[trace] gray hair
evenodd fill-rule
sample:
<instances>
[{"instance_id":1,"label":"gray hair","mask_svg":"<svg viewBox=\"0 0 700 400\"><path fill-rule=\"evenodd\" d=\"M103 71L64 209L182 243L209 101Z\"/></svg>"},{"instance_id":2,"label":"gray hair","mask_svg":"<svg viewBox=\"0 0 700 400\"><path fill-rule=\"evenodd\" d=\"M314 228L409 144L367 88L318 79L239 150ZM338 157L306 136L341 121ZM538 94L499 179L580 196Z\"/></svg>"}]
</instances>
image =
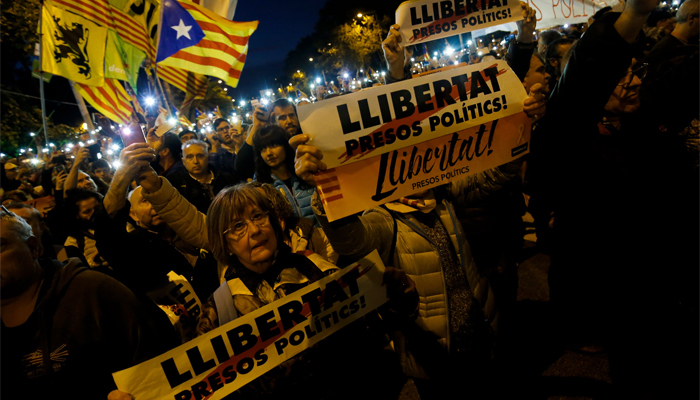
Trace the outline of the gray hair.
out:
<instances>
[{"instance_id":1,"label":"gray hair","mask_svg":"<svg viewBox=\"0 0 700 400\"><path fill-rule=\"evenodd\" d=\"M32 229L28 222L22 218L11 212L5 208L0 211L0 219L8 225L7 228L12 230L19 236L21 240L26 242L29 238L34 236Z\"/></svg>"},{"instance_id":2,"label":"gray hair","mask_svg":"<svg viewBox=\"0 0 700 400\"><path fill-rule=\"evenodd\" d=\"M192 139L182 144L182 153L184 158L184 152L186 147L193 145L197 145L201 147L205 153L205 157L209 155L208 146L204 141L196 139Z\"/></svg>"},{"instance_id":3,"label":"gray hair","mask_svg":"<svg viewBox=\"0 0 700 400\"><path fill-rule=\"evenodd\" d=\"M689 21L690 17L694 15L694 16L698 17L700 12L699 0L687 0L681 5L676 14L676 22L680 24L681 23L686 23Z\"/></svg>"}]
</instances>

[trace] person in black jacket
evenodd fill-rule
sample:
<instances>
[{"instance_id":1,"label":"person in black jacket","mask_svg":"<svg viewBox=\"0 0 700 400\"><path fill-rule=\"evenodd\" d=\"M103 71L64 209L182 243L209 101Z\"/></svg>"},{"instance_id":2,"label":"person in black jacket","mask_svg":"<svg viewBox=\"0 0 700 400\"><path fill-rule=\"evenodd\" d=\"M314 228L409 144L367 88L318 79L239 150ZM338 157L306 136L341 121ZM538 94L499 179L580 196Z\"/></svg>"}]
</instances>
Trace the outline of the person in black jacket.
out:
<instances>
[{"instance_id":1,"label":"person in black jacket","mask_svg":"<svg viewBox=\"0 0 700 400\"><path fill-rule=\"evenodd\" d=\"M562 337L581 348L597 342L609 352L613 383L620 392L615 398L672 398L688 396L687 389L697 393L697 388L688 386L697 376L697 315L689 312L678 295L675 271L679 268L697 269L697 264L680 265L670 262L665 245L672 238L685 234L675 230L666 214L673 207L675 188L667 183L674 173L667 169L665 137L634 122L640 119L634 113L639 107L639 90L645 66L638 62L643 42L642 26L656 5L655 0L628 0L622 13L607 13L594 22L571 50L571 57L548 102L547 129L542 129L537 152L533 136L533 155L539 155L549 188L555 215L551 266L549 272L550 297L558 312L555 316ZM659 320L650 320L650 316L663 316L665 321L674 321L674 329ZM663 182L663 191L654 187L653 182Z\"/></svg>"},{"instance_id":2,"label":"person in black jacket","mask_svg":"<svg viewBox=\"0 0 700 400\"><path fill-rule=\"evenodd\" d=\"M174 174L168 178L172 185L191 203L202 213L206 213L213 198L224 188L240 182L235 175L219 170L209 163L209 159L208 146L202 141L194 139L182 144L183 160L186 169Z\"/></svg>"},{"instance_id":3,"label":"person in black jacket","mask_svg":"<svg viewBox=\"0 0 700 400\"><path fill-rule=\"evenodd\" d=\"M105 399L115 387L111 374L134 365L158 354L163 350L146 313L134 296L126 287L104 274L84 268L77 259L69 259L65 264L49 258L38 259L42 251L41 242L33 235L31 227L21 218L3 208L0 212L0 237L2 241L2 251L0 255L2 293L0 304L2 323L1 397L6 398L45 399L66 394L75 399Z\"/></svg>"}]
</instances>

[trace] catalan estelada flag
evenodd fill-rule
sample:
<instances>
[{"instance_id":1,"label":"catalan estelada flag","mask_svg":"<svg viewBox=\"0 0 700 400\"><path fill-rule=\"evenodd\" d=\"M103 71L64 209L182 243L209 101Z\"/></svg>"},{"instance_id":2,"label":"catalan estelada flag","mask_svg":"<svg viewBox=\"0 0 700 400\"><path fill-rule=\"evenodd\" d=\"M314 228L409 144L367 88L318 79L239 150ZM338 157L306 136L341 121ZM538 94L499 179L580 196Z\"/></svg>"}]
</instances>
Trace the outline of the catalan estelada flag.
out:
<instances>
[{"instance_id":1,"label":"catalan estelada flag","mask_svg":"<svg viewBox=\"0 0 700 400\"><path fill-rule=\"evenodd\" d=\"M42 17L42 70L57 75L61 76L78 83L94 86L102 86L104 82L104 66L107 29L85 18L54 6L52 2L46 1L43 6Z\"/></svg>"},{"instance_id":2,"label":"catalan estelada flag","mask_svg":"<svg viewBox=\"0 0 700 400\"><path fill-rule=\"evenodd\" d=\"M157 73L158 77L185 92L189 96L193 96L193 99L203 99L205 96L208 83L208 80L205 76L173 67L158 65L157 68Z\"/></svg>"},{"instance_id":3,"label":"catalan estelada flag","mask_svg":"<svg viewBox=\"0 0 700 400\"><path fill-rule=\"evenodd\" d=\"M103 87L97 87L75 84L78 91L88 103L109 119L119 124L126 125L130 123L130 117L133 111L133 108L130 102L130 98L126 91L119 81L115 79L106 79Z\"/></svg>"},{"instance_id":4,"label":"catalan estelada flag","mask_svg":"<svg viewBox=\"0 0 700 400\"><path fill-rule=\"evenodd\" d=\"M163 16L163 23L159 26L160 33L158 47L157 64L174 67L204 75L217 77L225 82L229 86L236 88L245 62L250 37L258 26L258 21L246 22L232 22L201 6L188 1L164 0L161 4ZM201 33L205 34L200 40ZM195 25L190 18L194 19Z\"/></svg>"}]
</instances>

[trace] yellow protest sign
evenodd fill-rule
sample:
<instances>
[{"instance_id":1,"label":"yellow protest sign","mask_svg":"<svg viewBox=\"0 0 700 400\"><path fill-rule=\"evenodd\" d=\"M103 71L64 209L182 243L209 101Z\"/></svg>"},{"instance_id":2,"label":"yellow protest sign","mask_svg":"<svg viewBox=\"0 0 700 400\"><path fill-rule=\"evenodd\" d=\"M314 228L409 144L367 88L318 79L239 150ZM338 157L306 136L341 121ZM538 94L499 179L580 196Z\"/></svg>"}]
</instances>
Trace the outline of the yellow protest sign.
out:
<instances>
[{"instance_id":1,"label":"yellow protest sign","mask_svg":"<svg viewBox=\"0 0 700 400\"><path fill-rule=\"evenodd\" d=\"M189 342L141 364L113 374L114 379L119 389L140 400L169 399L191 400L205 398L212 400L220 399L224 397L378 307L388 301L386 287L382 287L384 266L376 250L363 259L339 271L264 307L236 319Z\"/></svg>"},{"instance_id":2,"label":"yellow protest sign","mask_svg":"<svg viewBox=\"0 0 700 400\"><path fill-rule=\"evenodd\" d=\"M102 86L104 82L104 64L107 29L96 24L89 20L65 10L54 7L48 1L44 3L42 14L42 70L53 74L62 76L76 82L92 86Z\"/></svg>"}]
</instances>

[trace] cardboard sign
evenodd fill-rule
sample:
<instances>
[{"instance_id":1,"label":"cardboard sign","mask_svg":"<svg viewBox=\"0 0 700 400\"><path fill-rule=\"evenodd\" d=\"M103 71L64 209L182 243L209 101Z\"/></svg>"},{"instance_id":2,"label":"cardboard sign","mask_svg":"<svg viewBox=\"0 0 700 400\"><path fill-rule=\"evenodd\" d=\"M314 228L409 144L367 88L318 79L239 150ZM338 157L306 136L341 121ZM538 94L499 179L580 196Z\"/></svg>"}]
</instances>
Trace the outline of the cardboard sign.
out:
<instances>
[{"instance_id":1,"label":"cardboard sign","mask_svg":"<svg viewBox=\"0 0 700 400\"><path fill-rule=\"evenodd\" d=\"M523 0L532 8L536 11L537 19L537 29L543 29L566 24L586 23L596 12L605 7L612 6L614 11L621 11L624 6L623 2L615 0L602 1L592 0Z\"/></svg>"},{"instance_id":2,"label":"cardboard sign","mask_svg":"<svg viewBox=\"0 0 700 400\"><path fill-rule=\"evenodd\" d=\"M302 130L313 138L310 144L319 148L324 154L324 161L329 168L345 165L464 130L497 119L521 112L527 95L521 82L504 61L499 60L462 67L330 99L297 109Z\"/></svg>"},{"instance_id":3,"label":"cardboard sign","mask_svg":"<svg viewBox=\"0 0 700 400\"><path fill-rule=\"evenodd\" d=\"M331 221L428 189L510 162L529 152L530 120L523 112L507 117L411 146L347 165L324 171L316 175L317 188L328 218Z\"/></svg>"},{"instance_id":4,"label":"cardboard sign","mask_svg":"<svg viewBox=\"0 0 700 400\"><path fill-rule=\"evenodd\" d=\"M229 394L383 304L388 300L386 290L382 285L384 267L376 250L365 258L292 294L237 319L168 352L136 366L112 374L119 390L129 393L137 400L160 399L192 400L206 398L212 400L220 399Z\"/></svg>"},{"instance_id":5,"label":"cardboard sign","mask_svg":"<svg viewBox=\"0 0 700 400\"><path fill-rule=\"evenodd\" d=\"M519 1L512 0L415 0L403 2L396 10L396 23L400 25L400 32L402 36L402 43L409 45L421 43L506 23L522 20L522 14Z\"/></svg>"}]
</instances>

